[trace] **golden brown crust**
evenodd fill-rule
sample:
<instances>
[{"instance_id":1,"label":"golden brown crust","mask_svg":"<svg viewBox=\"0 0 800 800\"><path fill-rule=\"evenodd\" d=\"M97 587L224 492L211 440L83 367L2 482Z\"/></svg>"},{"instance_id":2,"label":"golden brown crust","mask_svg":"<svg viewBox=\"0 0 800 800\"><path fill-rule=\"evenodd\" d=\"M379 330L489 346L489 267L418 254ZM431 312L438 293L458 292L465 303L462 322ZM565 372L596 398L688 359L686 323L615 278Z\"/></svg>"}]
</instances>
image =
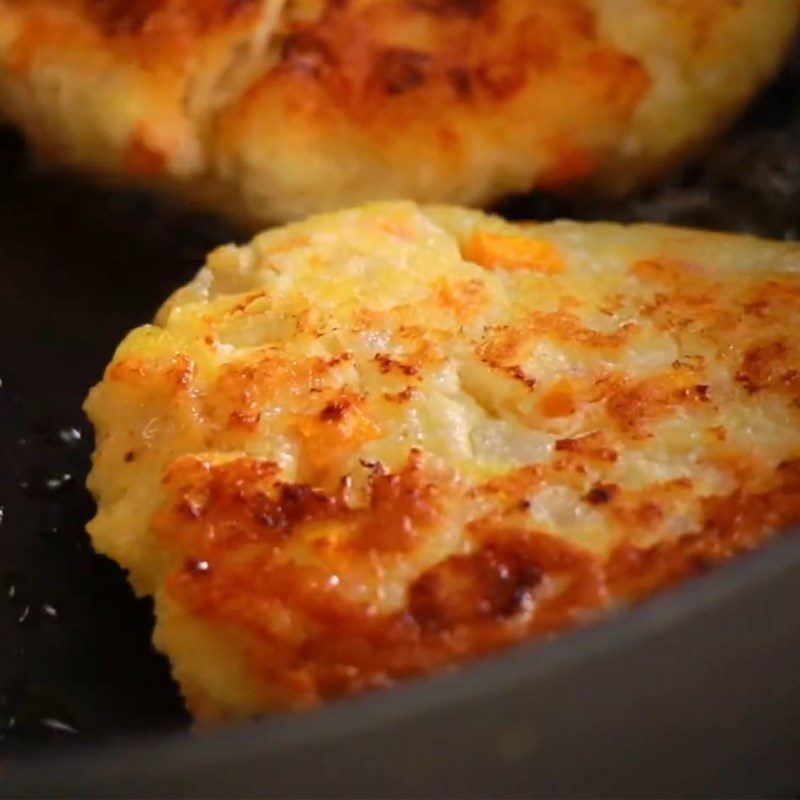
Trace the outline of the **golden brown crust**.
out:
<instances>
[{"instance_id":1,"label":"golden brown crust","mask_svg":"<svg viewBox=\"0 0 800 800\"><path fill-rule=\"evenodd\" d=\"M209 267L165 306L158 326L136 330L122 346L86 405L99 433L91 486L98 499L98 515L90 529L96 546L128 567L137 588L156 597L159 646L169 653L191 709L204 719L310 706L328 698L382 686L594 619L604 611L653 594L755 547L800 519L800 253L795 245L645 226L513 225L473 212L382 203L268 232L244 248L225 247L210 257Z\"/></svg>"},{"instance_id":2,"label":"golden brown crust","mask_svg":"<svg viewBox=\"0 0 800 800\"><path fill-rule=\"evenodd\" d=\"M598 43L597 17L586 2L537 2L519 13L508 3L471 3L464 14L464 5L423 4L401 0L374 3L358 4L329 3L317 20L295 24L285 40L281 64L265 77L265 83L294 82L308 87L303 101L311 105L319 92L318 106L339 109L349 118L365 126L377 125L379 130L398 122L429 124L427 120L440 117L442 106L455 105L491 113L493 107L508 105L538 75L571 70L598 99L612 94L613 113L629 114L648 84L642 66L634 59ZM397 47L389 43L405 30L411 46ZM442 141L458 140L459 132L441 128ZM414 42L413 27L424 29Z\"/></svg>"},{"instance_id":3,"label":"golden brown crust","mask_svg":"<svg viewBox=\"0 0 800 800\"><path fill-rule=\"evenodd\" d=\"M430 2L419 0L136 0L2 0L0 22L0 105L37 143L60 160L99 172L153 180L239 216L262 222L375 198L406 196L423 201L486 202L504 193L538 187L561 189L588 184L609 190L624 189L666 167L712 134L775 69L800 15L799 0L704 0L698 3L646 0L624 10L602 0L569 0Z\"/></svg>"},{"instance_id":4,"label":"golden brown crust","mask_svg":"<svg viewBox=\"0 0 800 800\"><path fill-rule=\"evenodd\" d=\"M335 590L341 572L365 569L375 554L406 549L413 531L421 536L438 513L433 495L444 489L426 484L410 465L396 476L377 475L368 512L352 512L339 497L322 494L306 486L282 485L273 501L256 492L266 468L247 460L209 469L190 461L174 468L169 485L180 475L182 486L176 503L156 522L160 533L171 546L177 531L187 541L185 562L168 577L167 590L191 615L251 632L255 639L249 655L259 676L279 691L288 707L304 707L335 696L382 686L533 637L572 626L622 601L636 600L706 571L730 557L756 548L770 533L800 521L800 463L780 464L773 487L761 493L736 492L707 500L698 530L645 548L632 543L652 518L644 515L628 523L627 538L606 556L593 555L552 535L479 519L469 530L476 547L469 554L452 555L421 573L409 586L405 605L391 614L376 614L370 607L345 601ZM283 558L281 543L289 541L301 524L342 518L361 517L351 541L314 540L326 567L299 566ZM616 491L595 486L585 500L593 504L614 504ZM291 625L276 627L275 618L289 616ZM650 514L659 513L659 504L653 503Z\"/></svg>"},{"instance_id":5,"label":"golden brown crust","mask_svg":"<svg viewBox=\"0 0 800 800\"><path fill-rule=\"evenodd\" d=\"M187 53L197 41L229 26L232 22L245 18L252 20L261 0L132 0L60 0L56 3L48 0L5 0L5 13L20 16L24 24L24 35L21 39L27 47L25 63L35 57L37 49L48 44L55 31L66 36L93 36L98 45L117 49L122 53L136 53L137 57L151 61L172 60Z\"/></svg>"},{"instance_id":6,"label":"golden brown crust","mask_svg":"<svg viewBox=\"0 0 800 800\"><path fill-rule=\"evenodd\" d=\"M139 37L145 40L166 30L177 36L195 36L203 34L249 11L258 4L258 0L194 0L190 2L183 0L83 0L82 5L88 18L108 37L126 36Z\"/></svg>"}]
</instances>

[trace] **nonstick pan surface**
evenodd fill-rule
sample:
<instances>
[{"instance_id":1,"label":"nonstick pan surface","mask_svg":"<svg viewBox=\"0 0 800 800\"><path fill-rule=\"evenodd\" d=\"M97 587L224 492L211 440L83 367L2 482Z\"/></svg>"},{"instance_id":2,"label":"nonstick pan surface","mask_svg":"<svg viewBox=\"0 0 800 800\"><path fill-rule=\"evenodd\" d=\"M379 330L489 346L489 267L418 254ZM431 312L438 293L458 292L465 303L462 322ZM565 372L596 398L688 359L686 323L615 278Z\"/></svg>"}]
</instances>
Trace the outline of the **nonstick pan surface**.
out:
<instances>
[{"instance_id":1,"label":"nonstick pan surface","mask_svg":"<svg viewBox=\"0 0 800 800\"><path fill-rule=\"evenodd\" d=\"M800 537L788 536L771 547L600 625L439 677L306 715L269 720L224 731L192 734L166 664L149 646L151 619L148 604L134 600L118 567L92 554L83 527L93 508L83 485L93 442L79 406L125 331L149 319L165 295L193 274L209 247L243 235L207 217L177 211L137 193L107 191L37 168L14 133L0 130L0 617L0 794L36 796L359 796L713 795L798 796L800 788ZM654 220L791 238L800 237L800 52L782 76L716 150L668 184L623 202L578 204L537 197L515 198L500 209L511 217Z\"/></svg>"}]
</instances>

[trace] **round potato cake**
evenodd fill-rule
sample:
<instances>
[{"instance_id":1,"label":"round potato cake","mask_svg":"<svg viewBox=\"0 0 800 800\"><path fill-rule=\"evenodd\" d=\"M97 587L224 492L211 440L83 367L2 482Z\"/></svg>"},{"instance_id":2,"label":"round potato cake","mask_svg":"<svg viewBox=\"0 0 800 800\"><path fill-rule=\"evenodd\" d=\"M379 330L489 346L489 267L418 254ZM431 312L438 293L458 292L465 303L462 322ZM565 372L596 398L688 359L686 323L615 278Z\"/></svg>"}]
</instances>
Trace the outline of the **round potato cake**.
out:
<instances>
[{"instance_id":1,"label":"round potato cake","mask_svg":"<svg viewBox=\"0 0 800 800\"><path fill-rule=\"evenodd\" d=\"M799 0L236 0L0 0L0 113L21 128L38 150L56 161L121 181L153 184L249 223L281 221L371 200L393 198L474 205L533 188L620 192L646 181L693 152L725 125L779 65L797 25Z\"/></svg>"},{"instance_id":2,"label":"round potato cake","mask_svg":"<svg viewBox=\"0 0 800 800\"><path fill-rule=\"evenodd\" d=\"M583 623L748 551L800 519L800 246L649 225L553 223L513 225L480 212L388 202L328 215L261 234L247 245L218 248L194 280L169 300L153 323L130 333L85 404L98 436L89 484L99 508L88 529L95 546L125 567L137 592L155 597L157 647L167 653L191 711L202 720L297 708L441 669L494 650Z\"/></svg>"}]
</instances>

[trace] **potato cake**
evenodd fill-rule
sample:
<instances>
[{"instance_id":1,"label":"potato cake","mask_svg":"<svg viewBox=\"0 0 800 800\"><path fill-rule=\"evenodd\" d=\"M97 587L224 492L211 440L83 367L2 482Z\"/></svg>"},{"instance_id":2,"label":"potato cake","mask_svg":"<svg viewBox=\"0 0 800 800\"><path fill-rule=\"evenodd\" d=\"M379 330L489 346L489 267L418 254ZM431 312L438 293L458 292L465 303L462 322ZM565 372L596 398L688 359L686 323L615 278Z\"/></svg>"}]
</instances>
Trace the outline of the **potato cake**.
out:
<instances>
[{"instance_id":1,"label":"potato cake","mask_svg":"<svg viewBox=\"0 0 800 800\"><path fill-rule=\"evenodd\" d=\"M800 0L323 0L0 0L0 113L24 131L37 150L57 162L119 182L152 185L251 224L281 221L381 198L477 205L532 188L620 192L651 179L696 151L725 125L780 65L800 16Z\"/></svg>"},{"instance_id":2,"label":"potato cake","mask_svg":"<svg viewBox=\"0 0 800 800\"><path fill-rule=\"evenodd\" d=\"M90 485L99 509L89 528L95 547L128 569L135 590L156 599L156 645L168 655L191 711L206 720L312 705L326 699L383 686L586 621L710 568L800 520L800 246L750 238L647 225L557 223L517 225L474 211L389 202L318 217L259 235L250 244L218 248L192 283L173 294L153 324L134 330L124 341L85 406L98 434Z\"/></svg>"}]
</instances>

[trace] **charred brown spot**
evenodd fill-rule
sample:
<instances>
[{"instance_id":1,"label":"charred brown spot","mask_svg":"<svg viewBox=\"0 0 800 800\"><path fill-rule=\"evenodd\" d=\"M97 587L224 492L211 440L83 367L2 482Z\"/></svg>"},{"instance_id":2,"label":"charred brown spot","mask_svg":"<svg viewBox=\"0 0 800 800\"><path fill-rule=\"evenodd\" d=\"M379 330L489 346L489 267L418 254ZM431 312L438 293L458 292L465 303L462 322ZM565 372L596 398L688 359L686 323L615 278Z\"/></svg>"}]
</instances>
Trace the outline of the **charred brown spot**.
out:
<instances>
[{"instance_id":1,"label":"charred brown spot","mask_svg":"<svg viewBox=\"0 0 800 800\"><path fill-rule=\"evenodd\" d=\"M615 497L619 490L618 486L614 484L601 484L596 485L586 494L584 499L589 503L596 505L604 504L609 502Z\"/></svg>"},{"instance_id":2,"label":"charred brown spot","mask_svg":"<svg viewBox=\"0 0 800 800\"><path fill-rule=\"evenodd\" d=\"M163 0L85 0L87 10L94 21L107 35L120 35L137 33L142 30L149 17L163 5Z\"/></svg>"},{"instance_id":3,"label":"charred brown spot","mask_svg":"<svg viewBox=\"0 0 800 800\"><path fill-rule=\"evenodd\" d=\"M796 487L800 490L800 458L796 458L786 460L780 463L778 467L778 474L782 482L782 488L792 488Z\"/></svg>"},{"instance_id":4,"label":"charred brown spot","mask_svg":"<svg viewBox=\"0 0 800 800\"><path fill-rule=\"evenodd\" d=\"M397 393L384 393L383 398L389 402L400 404L408 403L415 395L415 389L409 386Z\"/></svg>"},{"instance_id":5,"label":"charred brown spot","mask_svg":"<svg viewBox=\"0 0 800 800\"><path fill-rule=\"evenodd\" d=\"M382 374L388 374L392 372L398 372L408 377L413 377L418 375L420 370L416 364L403 362L393 358L386 354L379 353L374 356L374 361L377 363Z\"/></svg>"},{"instance_id":6,"label":"charred brown spot","mask_svg":"<svg viewBox=\"0 0 800 800\"><path fill-rule=\"evenodd\" d=\"M258 291L249 295L234 305L229 313L233 314L242 313L246 313L248 308L255 302L265 297L266 293L263 291Z\"/></svg>"},{"instance_id":7,"label":"charred brown spot","mask_svg":"<svg viewBox=\"0 0 800 800\"><path fill-rule=\"evenodd\" d=\"M443 512L443 502L449 491L446 475L426 473L418 454L413 450L405 467L397 473L388 473L377 463L371 471L367 506L350 507L345 499L341 480L337 491L327 492L303 483L278 482L279 469L275 463L245 458L214 466L190 458L180 459L169 468L165 480L166 487L177 493L174 506L158 512L156 526L167 539L187 537L197 545L205 540L205 534L195 541L198 530L211 531L208 544L217 554L234 551L246 544L260 543L272 546L290 537L304 524L324 521L339 522L352 533L342 545L354 559L364 558L363 551L404 551L415 542L418 533L436 522Z\"/></svg>"},{"instance_id":8,"label":"charred brown spot","mask_svg":"<svg viewBox=\"0 0 800 800\"><path fill-rule=\"evenodd\" d=\"M800 383L800 373L791 363L792 355L786 341L781 339L759 346L752 348L745 353L735 379L741 383L747 392L751 394L780 385L790 386L795 383Z\"/></svg>"},{"instance_id":9,"label":"charred brown spot","mask_svg":"<svg viewBox=\"0 0 800 800\"><path fill-rule=\"evenodd\" d=\"M459 625L507 618L520 611L529 593L542 579L542 571L523 552L488 543L474 554L452 556L423 573L409 588L408 611L423 630L436 631L451 629Z\"/></svg>"},{"instance_id":10,"label":"charred brown spot","mask_svg":"<svg viewBox=\"0 0 800 800\"><path fill-rule=\"evenodd\" d=\"M783 314L800 311L800 287L790 279L776 279L757 284L752 290L743 305L744 312L762 319L780 319Z\"/></svg>"},{"instance_id":11,"label":"charred brown spot","mask_svg":"<svg viewBox=\"0 0 800 800\"><path fill-rule=\"evenodd\" d=\"M536 388L537 380L533 377L529 376L519 365L511 365L509 366L503 367L503 371L513 379L521 383L530 389Z\"/></svg>"},{"instance_id":12,"label":"charred brown spot","mask_svg":"<svg viewBox=\"0 0 800 800\"><path fill-rule=\"evenodd\" d=\"M478 18L486 14L496 0L409 0L409 4L412 8L419 9L434 15Z\"/></svg>"},{"instance_id":13,"label":"charred brown spot","mask_svg":"<svg viewBox=\"0 0 800 800\"><path fill-rule=\"evenodd\" d=\"M353 354L349 352L346 352L332 357L325 362L327 366L333 368L345 363L353 361Z\"/></svg>"},{"instance_id":14,"label":"charred brown spot","mask_svg":"<svg viewBox=\"0 0 800 800\"><path fill-rule=\"evenodd\" d=\"M508 100L525 86L528 78L524 65L517 60L510 60L505 62L498 61L481 65L475 72L476 78L483 88L495 99L499 101Z\"/></svg>"},{"instance_id":15,"label":"charred brown spot","mask_svg":"<svg viewBox=\"0 0 800 800\"><path fill-rule=\"evenodd\" d=\"M611 418L621 430L635 438L645 438L653 434L647 427L672 413L679 408L707 402L709 398L709 387L704 384L695 384L687 381L691 376L690 371L679 369L658 374L636 381L615 377L607 382L606 409Z\"/></svg>"},{"instance_id":16,"label":"charred brown spot","mask_svg":"<svg viewBox=\"0 0 800 800\"><path fill-rule=\"evenodd\" d=\"M195 0L187 4L174 4L166 0L84 0L87 12L92 20L103 33L110 36L139 35L145 34L152 20L161 18L165 29L201 32L225 23L244 11L256 5L256 0Z\"/></svg>"},{"instance_id":17,"label":"charred brown spot","mask_svg":"<svg viewBox=\"0 0 800 800\"><path fill-rule=\"evenodd\" d=\"M442 513L442 498L446 493L446 486L441 486L424 475L417 452L412 452L409 462L401 472L393 474L373 473L369 511L353 543L357 548L381 551L406 551L414 542L419 532L436 521Z\"/></svg>"},{"instance_id":18,"label":"charred brown spot","mask_svg":"<svg viewBox=\"0 0 800 800\"><path fill-rule=\"evenodd\" d=\"M332 423L340 422L352 406L352 401L346 398L329 401L320 412L319 417L323 422Z\"/></svg>"},{"instance_id":19,"label":"charred brown spot","mask_svg":"<svg viewBox=\"0 0 800 800\"><path fill-rule=\"evenodd\" d=\"M595 432L579 437L556 440L555 451L569 453L600 461L612 463L616 461L618 457L617 451L611 447L605 434L601 432Z\"/></svg>"},{"instance_id":20,"label":"charred brown spot","mask_svg":"<svg viewBox=\"0 0 800 800\"><path fill-rule=\"evenodd\" d=\"M613 351L628 345L640 328L636 323L625 323L615 331L607 333L585 327L577 316L569 312L537 312L532 313L521 323L513 326L505 325L489 326L486 330L486 336L478 348L478 356L483 360L497 364L507 364L512 359L518 358L528 345L543 336L551 340L589 348Z\"/></svg>"},{"instance_id":21,"label":"charred brown spot","mask_svg":"<svg viewBox=\"0 0 800 800\"><path fill-rule=\"evenodd\" d=\"M698 384L693 386L684 388L679 391L679 396L684 399L689 400L695 400L701 402L707 402L710 398L710 390L708 385Z\"/></svg>"},{"instance_id":22,"label":"charred brown spot","mask_svg":"<svg viewBox=\"0 0 800 800\"><path fill-rule=\"evenodd\" d=\"M132 450L125 453L124 458L125 463L131 463L135 460L136 456L136 452Z\"/></svg>"},{"instance_id":23,"label":"charred brown spot","mask_svg":"<svg viewBox=\"0 0 800 800\"><path fill-rule=\"evenodd\" d=\"M447 70L447 79L458 97L466 99L472 96L474 88L472 73L467 69L463 67L455 67Z\"/></svg>"},{"instance_id":24,"label":"charred brown spot","mask_svg":"<svg viewBox=\"0 0 800 800\"><path fill-rule=\"evenodd\" d=\"M343 510L343 506L338 497L325 494L307 485L297 484L281 484L277 500L265 498L258 511L258 520L271 529L287 535L299 524L313 520L333 518Z\"/></svg>"},{"instance_id":25,"label":"charred brown spot","mask_svg":"<svg viewBox=\"0 0 800 800\"><path fill-rule=\"evenodd\" d=\"M337 61L330 47L323 41L309 32L301 32L288 35L282 44L282 60L293 68L317 77L326 67L334 67Z\"/></svg>"},{"instance_id":26,"label":"charred brown spot","mask_svg":"<svg viewBox=\"0 0 800 800\"><path fill-rule=\"evenodd\" d=\"M412 90L420 86L425 82L427 73L433 62L432 57L428 54L412 50L397 48L393 48L385 50L376 57L373 69L373 82L389 95L398 95Z\"/></svg>"}]
</instances>

